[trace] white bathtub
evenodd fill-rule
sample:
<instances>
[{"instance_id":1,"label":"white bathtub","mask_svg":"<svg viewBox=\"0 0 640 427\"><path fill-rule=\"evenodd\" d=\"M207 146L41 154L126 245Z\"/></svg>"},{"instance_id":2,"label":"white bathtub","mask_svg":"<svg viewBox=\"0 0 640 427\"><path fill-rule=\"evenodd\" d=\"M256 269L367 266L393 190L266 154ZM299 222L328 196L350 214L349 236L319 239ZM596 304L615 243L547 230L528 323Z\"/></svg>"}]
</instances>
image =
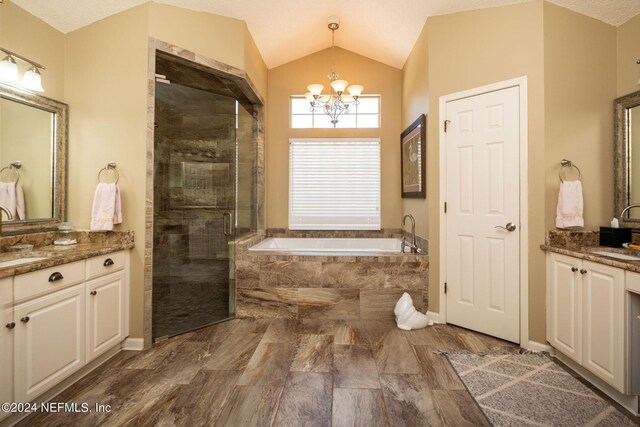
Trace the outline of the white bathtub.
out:
<instances>
[{"instance_id":1,"label":"white bathtub","mask_svg":"<svg viewBox=\"0 0 640 427\"><path fill-rule=\"evenodd\" d=\"M250 248L249 251L267 252L325 252L329 253L350 252L400 253L401 249L401 240L394 238L268 238Z\"/></svg>"}]
</instances>

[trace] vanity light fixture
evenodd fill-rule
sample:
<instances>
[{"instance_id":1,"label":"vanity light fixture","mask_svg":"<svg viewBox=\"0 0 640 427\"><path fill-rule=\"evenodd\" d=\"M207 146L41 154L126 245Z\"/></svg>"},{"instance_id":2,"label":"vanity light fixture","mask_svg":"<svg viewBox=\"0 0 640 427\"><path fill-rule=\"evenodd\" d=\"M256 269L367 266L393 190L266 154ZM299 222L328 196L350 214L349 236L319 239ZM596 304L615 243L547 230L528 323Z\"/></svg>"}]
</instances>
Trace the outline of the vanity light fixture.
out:
<instances>
[{"instance_id":1,"label":"vanity light fixture","mask_svg":"<svg viewBox=\"0 0 640 427\"><path fill-rule=\"evenodd\" d=\"M332 64L331 73L327 76L331 82L331 93L326 95L321 93L325 85L319 84L312 84L307 86L308 91L305 95L310 104L310 111L321 110L331 118L331 122L335 128L338 122L338 118L341 114L349 112L349 106L359 104L358 98L361 94L364 88L360 85L354 85L348 86L347 80L338 80L339 76L335 71L335 42L334 35L336 30L339 29L339 18L335 16L328 17L328 27L332 33L332 48L331 52L332 60ZM345 89L350 95L345 94Z\"/></svg>"},{"instance_id":2,"label":"vanity light fixture","mask_svg":"<svg viewBox=\"0 0 640 427\"><path fill-rule=\"evenodd\" d=\"M25 89L38 92L44 92L42 85L42 77L39 70L45 70L44 66L20 55L0 47L0 51L5 53L7 55L0 63L0 81L3 81L12 85L19 86ZM30 68L25 73L22 80L20 81L18 73L18 67L15 60L16 58L29 64Z\"/></svg>"}]
</instances>

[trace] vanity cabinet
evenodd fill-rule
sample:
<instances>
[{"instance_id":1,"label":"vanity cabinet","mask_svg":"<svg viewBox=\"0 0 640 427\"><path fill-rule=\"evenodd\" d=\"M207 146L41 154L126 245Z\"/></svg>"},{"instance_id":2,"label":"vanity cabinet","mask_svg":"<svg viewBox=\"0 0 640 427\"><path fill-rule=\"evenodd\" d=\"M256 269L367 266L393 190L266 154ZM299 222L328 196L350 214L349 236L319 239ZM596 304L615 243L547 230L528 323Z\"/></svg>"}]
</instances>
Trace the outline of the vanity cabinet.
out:
<instances>
[{"instance_id":1,"label":"vanity cabinet","mask_svg":"<svg viewBox=\"0 0 640 427\"><path fill-rule=\"evenodd\" d=\"M83 285L77 285L16 306L14 310L14 320L16 324L15 338L14 376L15 402L28 402L85 365L85 320L84 316L85 294Z\"/></svg>"},{"instance_id":2,"label":"vanity cabinet","mask_svg":"<svg viewBox=\"0 0 640 427\"><path fill-rule=\"evenodd\" d=\"M31 272L11 278L0 280L0 312L3 326L0 344L0 397L2 402L29 402L51 388L101 355L120 346L128 335L129 309L129 251L121 251Z\"/></svg>"},{"instance_id":3,"label":"vanity cabinet","mask_svg":"<svg viewBox=\"0 0 640 427\"><path fill-rule=\"evenodd\" d=\"M548 253L547 258L547 290L548 302L547 337L552 346L622 393L625 393L625 312L624 308L625 288L625 270L556 253Z\"/></svg>"},{"instance_id":4,"label":"vanity cabinet","mask_svg":"<svg viewBox=\"0 0 640 427\"><path fill-rule=\"evenodd\" d=\"M13 396L13 353L14 347L13 342L13 338L15 326L13 312L13 278L0 279L0 358L0 403L14 401ZM0 411L0 421L10 414Z\"/></svg>"}]
</instances>

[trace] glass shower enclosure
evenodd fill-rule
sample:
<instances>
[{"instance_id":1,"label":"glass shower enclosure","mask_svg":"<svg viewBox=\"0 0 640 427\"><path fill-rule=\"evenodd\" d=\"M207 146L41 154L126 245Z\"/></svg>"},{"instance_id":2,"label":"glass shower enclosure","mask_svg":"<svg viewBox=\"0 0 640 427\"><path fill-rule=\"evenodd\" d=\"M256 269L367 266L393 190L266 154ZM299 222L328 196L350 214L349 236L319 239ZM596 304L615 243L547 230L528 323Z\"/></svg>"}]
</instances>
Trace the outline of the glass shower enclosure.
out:
<instances>
[{"instance_id":1,"label":"glass shower enclosure","mask_svg":"<svg viewBox=\"0 0 640 427\"><path fill-rule=\"evenodd\" d=\"M159 56L156 65L158 74L155 87L154 194L152 325L152 336L155 341L234 317L233 242L237 234L255 230L255 174L254 119L250 105L230 89L233 85L220 76L208 75L202 70Z\"/></svg>"}]
</instances>

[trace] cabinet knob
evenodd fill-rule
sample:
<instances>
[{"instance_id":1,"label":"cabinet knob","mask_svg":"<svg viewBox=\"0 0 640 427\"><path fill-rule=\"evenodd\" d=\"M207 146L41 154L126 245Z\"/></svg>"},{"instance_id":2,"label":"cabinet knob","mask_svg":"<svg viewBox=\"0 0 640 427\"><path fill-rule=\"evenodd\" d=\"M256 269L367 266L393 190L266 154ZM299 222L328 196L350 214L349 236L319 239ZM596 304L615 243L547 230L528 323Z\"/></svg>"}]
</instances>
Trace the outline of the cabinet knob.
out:
<instances>
[{"instance_id":1,"label":"cabinet knob","mask_svg":"<svg viewBox=\"0 0 640 427\"><path fill-rule=\"evenodd\" d=\"M27 316L20 319L20 321L24 323L28 323L30 319L30 318L31 317Z\"/></svg>"},{"instance_id":2,"label":"cabinet knob","mask_svg":"<svg viewBox=\"0 0 640 427\"><path fill-rule=\"evenodd\" d=\"M14 329L16 325L15 322L10 322L5 325L7 329L8 328L10 330Z\"/></svg>"},{"instance_id":3,"label":"cabinet knob","mask_svg":"<svg viewBox=\"0 0 640 427\"><path fill-rule=\"evenodd\" d=\"M64 279L64 276L59 272L55 272L50 275L48 280L49 282L53 282L58 281Z\"/></svg>"},{"instance_id":4,"label":"cabinet knob","mask_svg":"<svg viewBox=\"0 0 640 427\"><path fill-rule=\"evenodd\" d=\"M587 270L583 269L580 269L580 273L584 275L585 274L587 273Z\"/></svg>"},{"instance_id":5,"label":"cabinet knob","mask_svg":"<svg viewBox=\"0 0 640 427\"><path fill-rule=\"evenodd\" d=\"M573 272L577 272L578 270L578 268L576 267L572 267L571 270Z\"/></svg>"},{"instance_id":6,"label":"cabinet knob","mask_svg":"<svg viewBox=\"0 0 640 427\"><path fill-rule=\"evenodd\" d=\"M95 290L94 290L90 292L90 295L94 296L97 295L97 291Z\"/></svg>"},{"instance_id":7,"label":"cabinet knob","mask_svg":"<svg viewBox=\"0 0 640 427\"><path fill-rule=\"evenodd\" d=\"M111 258L107 258L102 265L106 267L111 266L115 264L113 260Z\"/></svg>"}]
</instances>

